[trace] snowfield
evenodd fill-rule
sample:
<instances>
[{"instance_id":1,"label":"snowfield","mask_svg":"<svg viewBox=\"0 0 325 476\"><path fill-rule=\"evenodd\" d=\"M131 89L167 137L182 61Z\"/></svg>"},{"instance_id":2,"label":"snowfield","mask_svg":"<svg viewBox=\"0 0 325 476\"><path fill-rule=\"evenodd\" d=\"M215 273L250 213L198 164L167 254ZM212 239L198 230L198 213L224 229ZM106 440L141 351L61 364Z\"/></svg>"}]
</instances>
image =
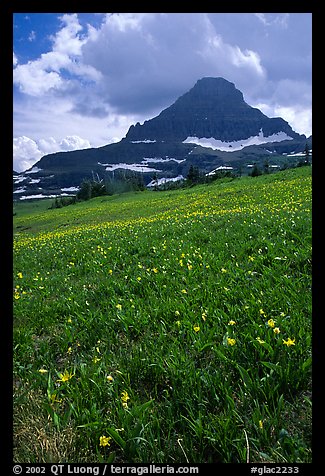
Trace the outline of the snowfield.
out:
<instances>
[{"instance_id":1,"label":"snowfield","mask_svg":"<svg viewBox=\"0 0 325 476\"><path fill-rule=\"evenodd\" d=\"M213 150L217 150L229 152L240 150L250 145L259 145L264 143L275 142L280 142L286 140L292 140L292 138L282 131L277 133L270 136L264 136L263 130L261 128L258 136L252 136L244 140L228 142L219 140L212 137L208 138L188 137L182 143L192 143L203 147L212 148Z\"/></svg>"}]
</instances>

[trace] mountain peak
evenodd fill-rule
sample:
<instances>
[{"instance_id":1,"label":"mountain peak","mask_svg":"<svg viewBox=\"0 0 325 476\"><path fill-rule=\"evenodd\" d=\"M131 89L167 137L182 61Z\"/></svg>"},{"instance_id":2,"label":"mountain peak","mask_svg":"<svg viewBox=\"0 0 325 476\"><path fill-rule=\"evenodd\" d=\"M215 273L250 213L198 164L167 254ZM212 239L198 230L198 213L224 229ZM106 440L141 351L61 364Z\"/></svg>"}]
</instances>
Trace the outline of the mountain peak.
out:
<instances>
[{"instance_id":1,"label":"mountain peak","mask_svg":"<svg viewBox=\"0 0 325 476\"><path fill-rule=\"evenodd\" d=\"M242 92L237 89L233 83L228 81L221 77L213 78L215 77L205 77L200 79L199 79L191 89L177 100L175 104L184 101L184 99L192 102L194 107L196 106L201 109L204 109L204 112L211 109L211 105L217 113L217 108L219 109L218 114L222 113L224 110L229 108L236 109L249 106L245 103Z\"/></svg>"},{"instance_id":2,"label":"mountain peak","mask_svg":"<svg viewBox=\"0 0 325 476\"><path fill-rule=\"evenodd\" d=\"M225 92L229 91L233 92L235 90L242 94L235 88L235 84L221 77L203 77L196 82L192 89L192 90L199 90L205 92L213 93L220 92Z\"/></svg>"},{"instance_id":3,"label":"mountain peak","mask_svg":"<svg viewBox=\"0 0 325 476\"><path fill-rule=\"evenodd\" d=\"M189 137L208 138L225 141L233 141L244 140L250 137L258 136L262 127L265 136L270 136L279 132L283 132L292 137L299 136L292 129L287 122L280 118L268 118L259 110L248 105L244 100L242 92L236 88L234 84L221 77L205 77L198 80L190 90L181 96L170 106L164 110L156 117L147 121L142 125L138 124L130 127L125 139L131 141L155 140L184 141Z\"/></svg>"}]
</instances>

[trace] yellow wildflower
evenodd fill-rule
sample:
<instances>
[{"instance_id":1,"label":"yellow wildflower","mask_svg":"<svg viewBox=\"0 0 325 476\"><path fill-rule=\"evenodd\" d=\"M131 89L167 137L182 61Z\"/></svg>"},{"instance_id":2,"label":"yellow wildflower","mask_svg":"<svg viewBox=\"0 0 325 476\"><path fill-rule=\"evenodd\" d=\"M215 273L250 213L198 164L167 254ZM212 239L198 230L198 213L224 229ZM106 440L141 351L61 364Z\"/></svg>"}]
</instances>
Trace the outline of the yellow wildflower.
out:
<instances>
[{"instance_id":1,"label":"yellow wildflower","mask_svg":"<svg viewBox=\"0 0 325 476\"><path fill-rule=\"evenodd\" d=\"M23 274L20 272L17 274L18 278L22 279L23 278Z\"/></svg>"},{"instance_id":2,"label":"yellow wildflower","mask_svg":"<svg viewBox=\"0 0 325 476\"><path fill-rule=\"evenodd\" d=\"M194 325L193 328L195 332L199 332L200 330L200 326L198 325Z\"/></svg>"},{"instance_id":3,"label":"yellow wildflower","mask_svg":"<svg viewBox=\"0 0 325 476\"><path fill-rule=\"evenodd\" d=\"M130 398L128 395L127 391L122 391L121 395L122 405L124 408L128 408L128 403L127 403Z\"/></svg>"},{"instance_id":4,"label":"yellow wildflower","mask_svg":"<svg viewBox=\"0 0 325 476\"><path fill-rule=\"evenodd\" d=\"M232 320L231 319L228 323L228 325L232 325L232 326L236 324L236 321Z\"/></svg>"},{"instance_id":5,"label":"yellow wildflower","mask_svg":"<svg viewBox=\"0 0 325 476\"><path fill-rule=\"evenodd\" d=\"M75 374L72 374L67 371L65 371L64 374L60 373L59 375L61 378L56 381L58 382L66 382L70 380Z\"/></svg>"},{"instance_id":6,"label":"yellow wildflower","mask_svg":"<svg viewBox=\"0 0 325 476\"><path fill-rule=\"evenodd\" d=\"M265 343L266 342L259 337L257 337L256 340L261 344Z\"/></svg>"},{"instance_id":7,"label":"yellow wildflower","mask_svg":"<svg viewBox=\"0 0 325 476\"><path fill-rule=\"evenodd\" d=\"M283 344L289 346L287 347L294 345L295 345L295 337L293 340L290 338L288 338L286 342L284 338L283 340Z\"/></svg>"},{"instance_id":8,"label":"yellow wildflower","mask_svg":"<svg viewBox=\"0 0 325 476\"><path fill-rule=\"evenodd\" d=\"M276 327L275 326L275 323L273 319L269 319L268 321L268 325L272 328Z\"/></svg>"},{"instance_id":9,"label":"yellow wildflower","mask_svg":"<svg viewBox=\"0 0 325 476\"><path fill-rule=\"evenodd\" d=\"M100 446L106 447L104 446L110 446L110 443L111 437L107 437L104 435L99 438L100 442Z\"/></svg>"},{"instance_id":10,"label":"yellow wildflower","mask_svg":"<svg viewBox=\"0 0 325 476\"><path fill-rule=\"evenodd\" d=\"M37 371L42 374L48 373L48 370L47 370L43 368L42 368Z\"/></svg>"},{"instance_id":11,"label":"yellow wildflower","mask_svg":"<svg viewBox=\"0 0 325 476\"><path fill-rule=\"evenodd\" d=\"M279 327L275 327L273 330L273 331L275 334L279 334L280 332L280 331Z\"/></svg>"},{"instance_id":12,"label":"yellow wildflower","mask_svg":"<svg viewBox=\"0 0 325 476\"><path fill-rule=\"evenodd\" d=\"M259 428L262 429L263 429L263 421L261 420L259 420Z\"/></svg>"},{"instance_id":13,"label":"yellow wildflower","mask_svg":"<svg viewBox=\"0 0 325 476\"><path fill-rule=\"evenodd\" d=\"M228 345L233 346L236 344L236 340L231 338L227 338L227 341Z\"/></svg>"},{"instance_id":14,"label":"yellow wildflower","mask_svg":"<svg viewBox=\"0 0 325 476\"><path fill-rule=\"evenodd\" d=\"M121 395L121 399L123 402L127 402L130 398L127 391L122 391Z\"/></svg>"},{"instance_id":15,"label":"yellow wildflower","mask_svg":"<svg viewBox=\"0 0 325 476\"><path fill-rule=\"evenodd\" d=\"M58 399L56 393L52 393L54 394L51 394L50 399L52 404L57 403L62 403L62 399Z\"/></svg>"},{"instance_id":16,"label":"yellow wildflower","mask_svg":"<svg viewBox=\"0 0 325 476\"><path fill-rule=\"evenodd\" d=\"M112 375L109 375L106 377L109 382L113 382L114 381L114 377L113 379Z\"/></svg>"}]
</instances>

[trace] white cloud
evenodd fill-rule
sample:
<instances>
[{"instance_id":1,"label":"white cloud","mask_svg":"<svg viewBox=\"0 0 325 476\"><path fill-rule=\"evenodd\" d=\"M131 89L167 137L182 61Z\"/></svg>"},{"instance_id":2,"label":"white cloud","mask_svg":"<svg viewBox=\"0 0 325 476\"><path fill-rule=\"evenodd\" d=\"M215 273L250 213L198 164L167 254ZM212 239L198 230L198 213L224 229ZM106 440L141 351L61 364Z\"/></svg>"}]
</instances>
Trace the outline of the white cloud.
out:
<instances>
[{"instance_id":1,"label":"white cloud","mask_svg":"<svg viewBox=\"0 0 325 476\"><path fill-rule=\"evenodd\" d=\"M38 147L40 151L42 151L43 156L44 155L56 152L59 150L57 141L52 137L50 137L45 139L43 138L39 140L38 141Z\"/></svg>"},{"instance_id":2,"label":"white cloud","mask_svg":"<svg viewBox=\"0 0 325 476\"><path fill-rule=\"evenodd\" d=\"M231 47L230 51L231 55L232 63L236 66L240 68L246 67L250 68L259 76L264 77L266 76L265 71L261 63L261 59L256 52L249 50L245 50L243 51L237 46Z\"/></svg>"},{"instance_id":3,"label":"white cloud","mask_svg":"<svg viewBox=\"0 0 325 476\"><path fill-rule=\"evenodd\" d=\"M103 75L97 86L101 88L104 101L112 106L120 113L142 113L148 116L157 114L193 86L198 79L205 76L221 76L233 82L239 87L265 80L266 73L258 52L251 49L241 48L239 44L229 44L217 33L207 14L199 13L149 14L134 14L109 15L96 33L92 33L82 47L82 58L84 63L90 65Z\"/></svg>"},{"instance_id":4,"label":"white cloud","mask_svg":"<svg viewBox=\"0 0 325 476\"><path fill-rule=\"evenodd\" d=\"M294 131L300 134L305 134L308 138L312 133L312 112L311 108L307 107L303 107L299 105L291 106L282 106L278 104L272 104L258 103L253 105L262 111L266 115L269 117L280 117L287 121L290 125Z\"/></svg>"},{"instance_id":5,"label":"white cloud","mask_svg":"<svg viewBox=\"0 0 325 476\"><path fill-rule=\"evenodd\" d=\"M269 117L281 117L286 120L295 131L299 133L308 136L312 134L312 91L310 86L306 81L287 79L283 79L279 81L267 81L265 85L266 91L262 93L257 101L251 100L250 105L256 107Z\"/></svg>"},{"instance_id":6,"label":"white cloud","mask_svg":"<svg viewBox=\"0 0 325 476\"><path fill-rule=\"evenodd\" d=\"M52 51L42 54L38 59L16 66L13 75L13 81L23 93L33 96L41 96L51 91L53 92L64 91L70 87L72 82L71 77L67 77L62 73L65 71L73 75L79 76L81 80L87 80L96 81L102 76L92 67L79 61L82 45L88 40L78 35L78 33L82 28L78 20L77 14L70 15L66 14L59 18L64 26L52 37L53 45ZM17 59L14 55L14 64L17 64Z\"/></svg>"},{"instance_id":7,"label":"white cloud","mask_svg":"<svg viewBox=\"0 0 325 476\"><path fill-rule=\"evenodd\" d=\"M65 138L58 142L55 138L51 137L45 139L43 138L37 141L38 147L42 155L48 154L60 151L68 151L73 150L90 148L91 146L90 142L86 139L84 139L76 135L71 136L66 136Z\"/></svg>"},{"instance_id":8,"label":"white cloud","mask_svg":"<svg viewBox=\"0 0 325 476\"><path fill-rule=\"evenodd\" d=\"M24 136L14 138L13 143L13 169L19 172L24 171L33 166L33 164L43 156L48 154L62 151L66 151L84 149L91 147L89 141L78 136L74 135L75 136L67 136L59 142L52 137L36 141L28 137Z\"/></svg>"},{"instance_id":9,"label":"white cloud","mask_svg":"<svg viewBox=\"0 0 325 476\"><path fill-rule=\"evenodd\" d=\"M21 92L34 96L42 95L52 89L60 87L62 81L60 75L54 71L46 72L41 66L41 60L28 63L16 66L13 73L14 84L18 85Z\"/></svg>"},{"instance_id":10,"label":"white cloud","mask_svg":"<svg viewBox=\"0 0 325 476\"><path fill-rule=\"evenodd\" d=\"M202 45L199 55L203 57L208 65L218 63L220 75L225 71L229 76L229 74L233 77L243 75L244 69L246 74L255 75L258 80L261 77L265 78L265 72L258 53L247 49L242 50L238 45L227 44L220 35L214 34L212 30L207 38L207 42Z\"/></svg>"},{"instance_id":11,"label":"white cloud","mask_svg":"<svg viewBox=\"0 0 325 476\"><path fill-rule=\"evenodd\" d=\"M76 111L75 104L76 99L67 95L52 97L50 95L34 97L26 96L16 100L14 111L13 126L13 131L14 137L27 136L38 142L45 137L47 141L51 136L58 144L65 136L78 136L89 141L92 147L98 147L122 139L127 132L130 125L148 118L140 115L124 115L116 114L111 108L107 107L106 114L94 114L85 118L82 108L89 107L101 107L101 98L98 97L97 103L93 97L87 98L80 97L80 112ZM45 152L52 152L51 149Z\"/></svg>"},{"instance_id":12,"label":"white cloud","mask_svg":"<svg viewBox=\"0 0 325 476\"><path fill-rule=\"evenodd\" d=\"M273 14L267 13L269 14L261 13L255 13L255 15L264 25L268 27L271 26L278 26L282 28L287 28L288 26L289 14L287 13L277 14Z\"/></svg>"},{"instance_id":13,"label":"white cloud","mask_svg":"<svg viewBox=\"0 0 325 476\"><path fill-rule=\"evenodd\" d=\"M83 139L78 136L74 135L75 136L68 136L60 142L61 151L62 150L66 151L71 150L84 149L89 148L91 147L90 143L87 139Z\"/></svg>"},{"instance_id":14,"label":"white cloud","mask_svg":"<svg viewBox=\"0 0 325 476\"><path fill-rule=\"evenodd\" d=\"M32 30L28 38L29 41L31 42L35 40L36 38L36 34L34 30Z\"/></svg>"},{"instance_id":15,"label":"white cloud","mask_svg":"<svg viewBox=\"0 0 325 476\"><path fill-rule=\"evenodd\" d=\"M25 136L20 137L13 139L13 169L19 172L23 171L31 167L35 162L41 158L41 153L35 141Z\"/></svg>"},{"instance_id":16,"label":"white cloud","mask_svg":"<svg viewBox=\"0 0 325 476\"><path fill-rule=\"evenodd\" d=\"M275 115L283 118L288 122L295 131L301 134L305 134L308 138L312 133L312 112L311 108L304 108L297 105L294 107L287 107L279 105L275 107Z\"/></svg>"},{"instance_id":17,"label":"white cloud","mask_svg":"<svg viewBox=\"0 0 325 476\"><path fill-rule=\"evenodd\" d=\"M139 13L135 14L131 13L125 13L121 14L107 14L105 23L111 28L115 30L120 32L124 32L128 30L134 30L141 31L141 24L145 19L147 14Z\"/></svg>"},{"instance_id":18,"label":"white cloud","mask_svg":"<svg viewBox=\"0 0 325 476\"><path fill-rule=\"evenodd\" d=\"M53 36L51 38L53 41L53 51L61 53L68 56L81 56L81 48L86 40L77 34L83 29L79 22L77 14L64 14L60 19L64 26Z\"/></svg>"}]
</instances>

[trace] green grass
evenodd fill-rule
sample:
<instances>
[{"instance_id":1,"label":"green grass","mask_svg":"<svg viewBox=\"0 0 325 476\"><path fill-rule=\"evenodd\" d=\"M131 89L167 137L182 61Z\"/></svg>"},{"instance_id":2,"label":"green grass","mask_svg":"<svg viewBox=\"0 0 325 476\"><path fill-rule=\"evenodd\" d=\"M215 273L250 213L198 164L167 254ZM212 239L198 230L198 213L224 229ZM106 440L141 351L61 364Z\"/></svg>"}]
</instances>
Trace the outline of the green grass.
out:
<instances>
[{"instance_id":1,"label":"green grass","mask_svg":"<svg viewBox=\"0 0 325 476\"><path fill-rule=\"evenodd\" d=\"M102 197L60 209L46 210L22 203L15 206L14 237L14 462L126 462L130 463L281 462L311 462L311 168L303 167L260 177L221 181L180 191L132 193L114 197Z\"/></svg>"}]
</instances>

